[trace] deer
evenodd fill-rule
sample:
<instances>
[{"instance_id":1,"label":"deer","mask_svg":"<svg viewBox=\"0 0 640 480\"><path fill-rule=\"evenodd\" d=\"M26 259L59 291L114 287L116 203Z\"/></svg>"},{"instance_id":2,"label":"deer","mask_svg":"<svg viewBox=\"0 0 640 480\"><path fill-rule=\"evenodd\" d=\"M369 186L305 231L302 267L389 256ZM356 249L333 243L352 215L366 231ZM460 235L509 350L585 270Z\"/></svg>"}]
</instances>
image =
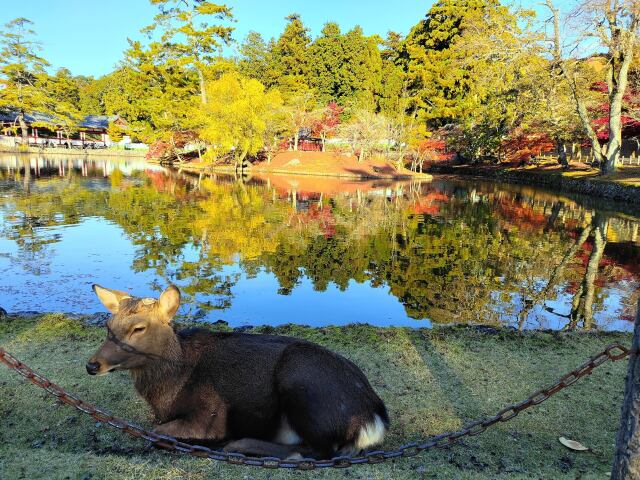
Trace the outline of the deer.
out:
<instances>
[{"instance_id":1,"label":"deer","mask_svg":"<svg viewBox=\"0 0 640 480\"><path fill-rule=\"evenodd\" d=\"M177 286L169 285L158 298L139 298L125 292L93 285L94 293L111 314L106 323L107 338L86 363L86 372L91 375L101 375L120 370L128 370L136 391L148 404L158 423L155 432L182 440L221 447L225 451L254 456L269 456L287 459L302 458L330 458L337 455L355 455L381 443L390 423L386 406L373 389L362 370L346 358L318 344L292 337L242 332L218 332L203 328L189 328L178 330L173 320L180 305L181 295Z\"/></svg>"}]
</instances>

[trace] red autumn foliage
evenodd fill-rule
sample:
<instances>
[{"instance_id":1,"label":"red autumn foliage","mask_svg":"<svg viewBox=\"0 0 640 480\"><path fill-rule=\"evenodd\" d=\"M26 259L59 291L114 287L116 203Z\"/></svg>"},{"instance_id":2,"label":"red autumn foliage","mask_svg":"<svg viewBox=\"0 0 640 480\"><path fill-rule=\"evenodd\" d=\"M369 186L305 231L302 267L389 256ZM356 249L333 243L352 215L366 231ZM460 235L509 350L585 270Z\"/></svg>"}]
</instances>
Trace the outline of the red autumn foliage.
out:
<instances>
[{"instance_id":1,"label":"red autumn foliage","mask_svg":"<svg viewBox=\"0 0 640 480\"><path fill-rule=\"evenodd\" d=\"M146 156L147 159L158 159L172 154L174 148L183 148L188 144L199 140L198 134L193 131L182 131L180 132L173 132L170 139L167 141L163 140L159 140L152 143Z\"/></svg>"},{"instance_id":2,"label":"red autumn foliage","mask_svg":"<svg viewBox=\"0 0 640 480\"><path fill-rule=\"evenodd\" d=\"M454 155L451 153L446 151L446 141L440 138L430 138L419 142L416 149L418 154L425 159L425 163L431 164L451 161Z\"/></svg>"},{"instance_id":3,"label":"red autumn foliage","mask_svg":"<svg viewBox=\"0 0 640 480\"><path fill-rule=\"evenodd\" d=\"M597 82L592 85L591 90L598 93L602 94L604 101L592 108L592 113L599 116L592 121L593 127L597 134L598 138L601 142L606 142L609 138L608 124L610 119L609 115L608 90L608 85L604 82ZM622 132L623 138L629 138L640 134L640 122L628 113L640 110L640 92L628 88L623 98L623 102L624 108L622 116Z\"/></svg>"},{"instance_id":4,"label":"red autumn foliage","mask_svg":"<svg viewBox=\"0 0 640 480\"><path fill-rule=\"evenodd\" d=\"M312 134L317 137L329 137L335 134L341 122L341 115L345 109L337 104L338 103L332 101L326 107L321 117L312 124Z\"/></svg>"},{"instance_id":5,"label":"red autumn foliage","mask_svg":"<svg viewBox=\"0 0 640 480\"><path fill-rule=\"evenodd\" d=\"M541 132L535 133L525 132L521 129L517 129L511 134L510 138L503 143L504 159L508 162L519 163L524 160L527 160L533 156L537 156L554 151L556 147L550 137L545 133Z\"/></svg>"}]
</instances>

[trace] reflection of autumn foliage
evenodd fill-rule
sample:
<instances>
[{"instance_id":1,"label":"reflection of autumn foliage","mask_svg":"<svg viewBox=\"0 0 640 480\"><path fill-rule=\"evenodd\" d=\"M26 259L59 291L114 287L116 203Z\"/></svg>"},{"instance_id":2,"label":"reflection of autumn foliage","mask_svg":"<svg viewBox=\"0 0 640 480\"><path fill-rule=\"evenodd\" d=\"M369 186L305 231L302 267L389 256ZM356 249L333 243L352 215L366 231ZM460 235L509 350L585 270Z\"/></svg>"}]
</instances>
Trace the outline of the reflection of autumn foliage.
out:
<instances>
[{"instance_id":1,"label":"reflection of autumn foliage","mask_svg":"<svg viewBox=\"0 0 640 480\"><path fill-rule=\"evenodd\" d=\"M437 192L429 192L410 206L410 211L414 213L421 214L436 215L440 213L440 207L439 203L445 203L449 201L449 196L443 193Z\"/></svg>"},{"instance_id":2,"label":"reflection of autumn foliage","mask_svg":"<svg viewBox=\"0 0 640 480\"><path fill-rule=\"evenodd\" d=\"M317 225L324 236L328 238L334 236L336 232L336 220L331 208L321 208L316 204L312 204L305 212L298 212L293 215L291 219L291 224L303 224L305 225L313 223Z\"/></svg>"},{"instance_id":3,"label":"reflection of autumn foliage","mask_svg":"<svg viewBox=\"0 0 640 480\"><path fill-rule=\"evenodd\" d=\"M625 243L607 243L602 260L600 262L599 274L595 282L596 286L601 287L614 283L625 281L631 281L640 279L640 248L635 244L627 242ZM586 267L593 248L593 242L590 238L584 245L582 250L576 257L577 262L583 267Z\"/></svg>"},{"instance_id":4,"label":"reflection of autumn foliage","mask_svg":"<svg viewBox=\"0 0 640 480\"><path fill-rule=\"evenodd\" d=\"M199 196L196 191L190 190L188 185L184 178L166 172L146 170L145 174L156 191L162 193L168 193L173 195L177 199L183 200L189 198L195 198Z\"/></svg>"},{"instance_id":5,"label":"reflection of autumn foliage","mask_svg":"<svg viewBox=\"0 0 640 480\"><path fill-rule=\"evenodd\" d=\"M2 229L6 237L16 241L25 262L41 268L48 244L58 240L39 227L78 221L84 216L101 216L120 225L136 250L132 268L137 271L154 270L159 278L179 283L192 309L208 310L230 305L235 277L224 274L224 265L236 265L250 276L263 269L277 277L280 293L291 293L304 277L320 292L332 284L344 290L354 281L386 288L404 308L409 317L437 322L504 322L519 318L518 298L530 299L537 307L554 298L564 303L561 313L569 310L566 293L577 298L595 244L587 228L596 213L569 200L525 186L497 186L491 183L435 180L428 184L381 185L371 191L341 189L337 194L316 193L297 179L289 179L299 190L280 188L274 183L248 183L182 176L174 172L147 170L143 176L136 174L124 187L96 191L84 189L76 182L60 184L62 189L44 189L4 202L6 224ZM602 261L592 262L590 280L592 311L627 317L635 310L633 289L640 279L640 246L635 243L635 219L607 216ZM523 319L535 322L540 310L525 309Z\"/></svg>"},{"instance_id":6,"label":"reflection of autumn foliage","mask_svg":"<svg viewBox=\"0 0 640 480\"><path fill-rule=\"evenodd\" d=\"M531 206L524 203L518 202L513 199L502 198L495 200L494 204L501 217L521 230L539 230L546 226L548 222L548 217L544 213L536 211Z\"/></svg>"}]
</instances>

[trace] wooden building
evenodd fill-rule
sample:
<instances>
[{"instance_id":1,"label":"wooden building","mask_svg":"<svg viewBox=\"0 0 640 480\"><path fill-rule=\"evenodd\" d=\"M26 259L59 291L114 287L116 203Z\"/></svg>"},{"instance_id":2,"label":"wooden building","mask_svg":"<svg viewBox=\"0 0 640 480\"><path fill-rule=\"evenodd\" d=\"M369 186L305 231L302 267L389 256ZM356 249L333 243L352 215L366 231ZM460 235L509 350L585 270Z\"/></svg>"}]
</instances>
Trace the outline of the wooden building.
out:
<instances>
[{"instance_id":1,"label":"wooden building","mask_svg":"<svg viewBox=\"0 0 640 480\"><path fill-rule=\"evenodd\" d=\"M25 114L25 121L28 127L28 141L30 146L42 146L70 148L103 148L109 146L113 143L108 135L109 124L115 124L123 128L127 126L126 121L119 116L89 115L80 120L74 129L74 133L68 136L56 122L55 118L49 115L38 113ZM0 111L0 136L5 143L20 143L21 133L17 120L18 111Z\"/></svg>"}]
</instances>

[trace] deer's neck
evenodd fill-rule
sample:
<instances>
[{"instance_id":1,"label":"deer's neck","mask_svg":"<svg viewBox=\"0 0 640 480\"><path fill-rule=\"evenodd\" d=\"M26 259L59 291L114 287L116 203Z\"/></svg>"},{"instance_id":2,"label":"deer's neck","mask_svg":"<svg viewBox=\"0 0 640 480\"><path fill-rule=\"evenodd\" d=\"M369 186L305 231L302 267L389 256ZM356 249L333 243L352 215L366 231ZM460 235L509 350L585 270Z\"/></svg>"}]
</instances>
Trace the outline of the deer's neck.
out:
<instances>
[{"instance_id":1,"label":"deer's neck","mask_svg":"<svg viewBox=\"0 0 640 480\"><path fill-rule=\"evenodd\" d=\"M181 345L176 335L172 333L166 340L162 355L144 367L131 370L131 376L137 391L150 405L157 418L161 421L166 421L171 415L176 397L182 389L192 367L186 364Z\"/></svg>"}]
</instances>

